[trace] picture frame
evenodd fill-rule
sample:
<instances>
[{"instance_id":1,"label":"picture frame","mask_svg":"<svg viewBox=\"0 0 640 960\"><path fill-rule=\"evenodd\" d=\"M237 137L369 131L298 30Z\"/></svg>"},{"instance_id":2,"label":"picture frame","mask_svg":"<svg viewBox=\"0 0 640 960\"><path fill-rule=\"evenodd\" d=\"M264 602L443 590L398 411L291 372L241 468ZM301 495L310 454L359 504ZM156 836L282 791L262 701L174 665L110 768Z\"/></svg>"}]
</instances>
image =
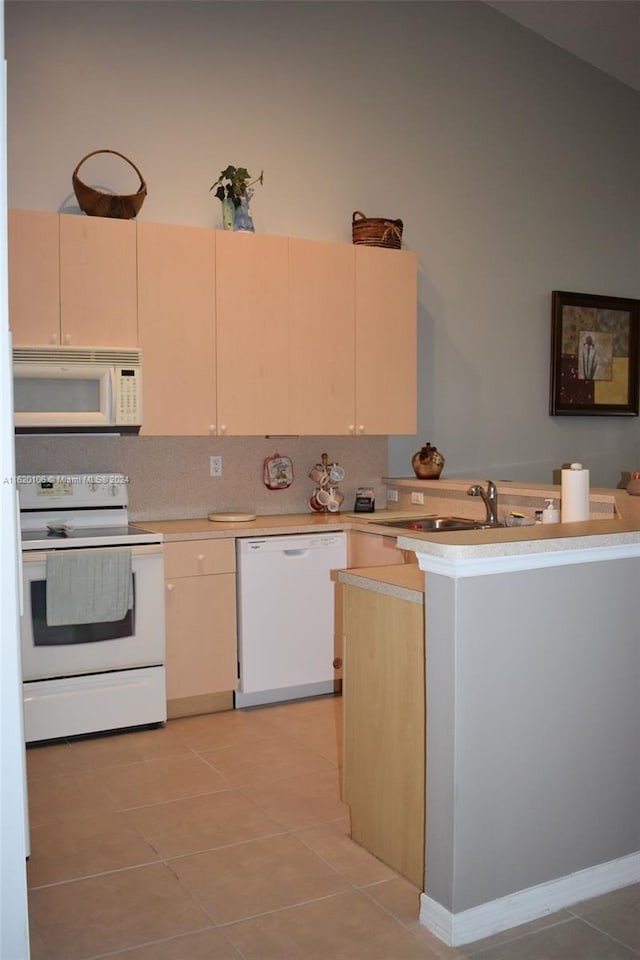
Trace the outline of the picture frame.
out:
<instances>
[{"instance_id":1,"label":"picture frame","mask_svg":"<svg viewBox=\"0 0 640 960\"><path fill-rule=\"evenodd\" d=\"M639 416L639 370L640 300L563 291L552 291L551 375L549 412L551 416Z\"/></svg>"}]
</instances>

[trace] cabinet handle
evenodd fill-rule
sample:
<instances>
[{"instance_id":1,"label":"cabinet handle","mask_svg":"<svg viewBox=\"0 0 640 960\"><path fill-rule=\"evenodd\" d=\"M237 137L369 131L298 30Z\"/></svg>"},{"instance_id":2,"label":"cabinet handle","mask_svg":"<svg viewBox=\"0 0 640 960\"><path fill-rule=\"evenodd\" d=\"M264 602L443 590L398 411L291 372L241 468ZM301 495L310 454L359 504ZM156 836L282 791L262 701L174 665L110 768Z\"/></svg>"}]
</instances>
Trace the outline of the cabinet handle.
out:
<instances>
[{"instance_id":1,"label":"cabinet handle","mask_svg":"<svg viewBox=\"0 0 640 960\"><path fill-rule=\"evenodd\" d=\"M204 561L205 557L205 555L203 554L198 554L197 556L197 560L201 562Z\"/></svg>"},{"instance_id":2,"label":"cabinet handle","mask_svg":"<svg viewBox=\"0 0 640 960\"><path fill-rule=\"evenodd\" d=\"M220 429L222 433L226 433L228 428L226 424L222 424Z\"/></svg>"},{"instance_id":3,"label":"cabinet handle","mask_svg":"<svg viewBox=\"0 0 640 960\"><path fill-rule=\"evenodd\" d=\"M342 666L342 658L338 657L336 657L333 661L333 665L334 669L340 669Z\"/></svg>"},{"instance_id":4,"label":"cabinet handle","mask_svg":"<svg viewBox=\"0 0 640 960\"><path fill-rule=\"evenodd\" d=\"M215 434L216 430L216 425L214 424L210 424L209 427L209 433L211 434Z\"/></svg>"},{"instance_id":5,"label":"cabinet handle","mask_svg":"<svg viewBox=\"0 0 640 960\"><path fill-rule=\"evenodd\" d=\"M350 424L349 427L349 431L350 433L354 433L355 431L355 426L354 424Z\"/></svg>"},{"instance_id":6,"label":"cabinet handle","mask_svg":"<svg viewBox=\"0 0 640 960\"><path fill-rule=\"evenodd\" d=\"M55 331L54 333L52 333L50 337L49 342L52 346L58 343L58 335Z\"/></svg>"},{"instance_id":7,"label":"cabinet handle","mask_svg":"<svg viewBox=\"0 0 640 960\"><path fill-rule=\"evenodd\" d=\"M69 345L71 342L71 335L67 333L67 334L64 335L64 343L65 345Z\"/></svg>"},{"instance_id":8,"label":"cabinet handle","mask_svg":"<svg viewBox=\"0 0 640 960\"><path fill-rule=\"evenodd\" d=\"M360 433L364 433L365 431L365 426L364 424L360 424L358 428L358 432Z\"/></svg>"},{"instance_id":9,"label":"cabinet handle","mask_svg":"<svg viewBox=\"0 0 640 960\"><path fill-rule=\"evenodd\" d=\"M167 591L170 592L174 590L174 586L172 583L168 583L166 586Z\"/></svg>"}]
</instances>

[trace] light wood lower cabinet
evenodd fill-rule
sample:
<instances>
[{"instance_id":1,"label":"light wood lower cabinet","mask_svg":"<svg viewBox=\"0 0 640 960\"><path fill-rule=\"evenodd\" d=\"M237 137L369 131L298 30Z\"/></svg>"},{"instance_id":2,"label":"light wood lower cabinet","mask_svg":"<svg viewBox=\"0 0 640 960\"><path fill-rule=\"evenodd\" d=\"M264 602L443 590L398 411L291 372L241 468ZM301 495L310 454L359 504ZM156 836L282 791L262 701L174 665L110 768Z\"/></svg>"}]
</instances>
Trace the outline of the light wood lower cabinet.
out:
<instances>
[{"instance_id":1,"label":"light wood lower cabinet","mask_svg":"<svg viewBox=\"0 0 640 960\"><path fill-rule=\"evenodd\" d=\"M399 565L407 563L417 563L416 554L412 551L405 551L397 548L397 534L388 536L355 530L348 533L349 568L360 568ZM342 584L335 578L334 600L336 628L334 634L334 679L341 680L343 676L342 595Z\"/></svg>"},{"instance_id":2,"label":"light wood lower cabinet","mask_svg":"<svg viewBox=\"0 0 640 960\"><path fill-rule=\"evenodd\" d=\"M405 551L397 548L397 534L387 536L361 531L351 531L349 539L349 567L361 567L378 566L416 562L416 554L412 551Z\"/></svg>"},{"instance_id":3,"label":"light wood lower cabinet","mask_svg":"<svg viewBox=\"0 0 640 960\"><path fill-rule=\"evenodd\" d=\"M166 673L168 712L169 718L232 708L237 679L237 646L235 578L235 543L233 539L204 541L198 540L171 542L164 545L166 601Z\"/></svg>"},{"instance_id":4,"label":"light wood lower cabinet","mask_svg":"<svg viewBox=\"0 0 640 960\"><path fill-rule=\"evenodd\" d=\"M423 890L424 885L426 732L425 723L424 603L407 600L343 583L344 674L343 679L344 735L343 798L350 808L352 838Z\"/></svg>"}]
</instances>

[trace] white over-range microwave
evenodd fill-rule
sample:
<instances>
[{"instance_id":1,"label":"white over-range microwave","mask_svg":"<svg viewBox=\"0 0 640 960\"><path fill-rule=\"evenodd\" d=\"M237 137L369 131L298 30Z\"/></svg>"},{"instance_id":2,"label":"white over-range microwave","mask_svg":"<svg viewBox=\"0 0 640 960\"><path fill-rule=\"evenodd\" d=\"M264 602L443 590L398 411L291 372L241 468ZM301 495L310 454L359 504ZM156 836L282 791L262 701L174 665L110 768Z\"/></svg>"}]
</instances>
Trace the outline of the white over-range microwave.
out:
<instances>
[{"instance_id":1,"label":"white over-range microwave","mask_svg":"<svg viewBox=\"0 0 640 960\"><path fill-rule=\"evenodd\" d=\"M137 349L54 347L15 347L13 352L14 398L14 421L16 429L29 430L93 429L103 428L137 432L142 422L142 379L141 352Z\"/></svg>"}]
</instances>

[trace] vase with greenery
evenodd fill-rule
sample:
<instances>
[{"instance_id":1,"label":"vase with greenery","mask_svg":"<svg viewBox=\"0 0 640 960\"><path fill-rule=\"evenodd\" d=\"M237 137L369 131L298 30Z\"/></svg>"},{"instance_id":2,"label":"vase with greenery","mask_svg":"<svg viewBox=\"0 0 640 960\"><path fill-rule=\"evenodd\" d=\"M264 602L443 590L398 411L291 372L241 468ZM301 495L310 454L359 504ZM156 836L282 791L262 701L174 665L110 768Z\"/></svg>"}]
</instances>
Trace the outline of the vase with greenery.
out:
<instances>
[{"instance_id":1,"label":"vase with greenery","mask_svg":"<svg viewBox=\"0 0 640 960\"><path fill-rule=\"evenodd\" d=\"M215 197L221 201L223 216L223 229L232 229L253 230L253 226L248 209L248 204L253 192L252 188L255 183L263 184L263 170L257 178L252 180L246 168L242 167L228 166L220 175L211 187L210 191L215 189ZM236 211L242 207L242 217L238 219L238 226L236 226Z\"/></svg>"}]
</instances>

